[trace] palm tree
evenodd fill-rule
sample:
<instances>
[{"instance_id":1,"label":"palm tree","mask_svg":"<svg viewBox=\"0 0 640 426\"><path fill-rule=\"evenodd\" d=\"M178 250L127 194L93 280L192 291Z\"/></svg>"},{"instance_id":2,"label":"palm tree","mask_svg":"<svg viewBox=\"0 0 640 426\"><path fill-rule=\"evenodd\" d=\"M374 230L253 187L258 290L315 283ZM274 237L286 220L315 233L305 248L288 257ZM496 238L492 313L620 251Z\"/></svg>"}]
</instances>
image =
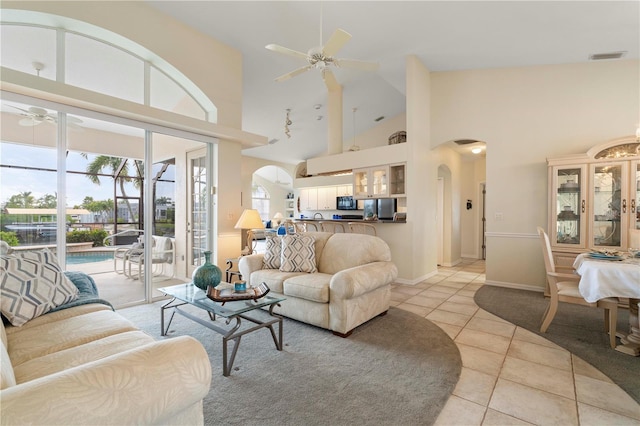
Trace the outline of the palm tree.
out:
<instances>
[{"instance_id":1,"label":"palm tree","mask_svg":"<svg viewBox=\"0 0 640 426\"><path fill-rule=\"evenodd\" d=\"M134 160L134 168L136 173L136 177L129 176L129 163L128 158L114 157L103 155L98 155L92 162L87 165L87 178L94 184L100 185L99 175L106 168L110 169L112 177L119 183L122 195L129 211L130 217L134 217L133 210L129 201L126 195L125 182L132 182L135 188L140 189L144 174L143 162L139 160ZM87 153L80 153L84 158L88 159ZM116 210L118 206L114 206Z\"/></svg>"}]
</instances>

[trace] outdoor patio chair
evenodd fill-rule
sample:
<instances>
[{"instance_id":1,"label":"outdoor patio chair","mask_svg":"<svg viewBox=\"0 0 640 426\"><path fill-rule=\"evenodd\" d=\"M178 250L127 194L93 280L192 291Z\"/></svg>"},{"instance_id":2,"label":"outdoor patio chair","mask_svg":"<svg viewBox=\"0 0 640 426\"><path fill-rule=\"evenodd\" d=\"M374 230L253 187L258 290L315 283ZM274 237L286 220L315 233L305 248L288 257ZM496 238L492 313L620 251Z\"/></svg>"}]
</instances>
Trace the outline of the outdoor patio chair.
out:
<instances>
[{"instance_id":1,"label":"outdoor patio chair","mask_svg":"<svg viewBox=\"0 0 640 426\"><path fill-rule=\"evenodd\" d=\"M166 279L170 279L174 277L175 273L175 244L174 239L169 237L153 236L153 245L151 255L151 260L153 273L153 277L157 277L162 276ZM134 279L142 280L144 276L144 265L146 261L144 251L141 253L130 253L128 259L127 276ZM132 272L132 266L137 267L137 271L134 276ZM170 266L171 272L169 275L166 270Z\"/></svg>"},{"instance_id":2,"label":"outdoor patio chair","mask_svg":"<svg viewBox=\"0 0 640 426\"><path fill-rule=\"evenodd\" d=\"M131 237L135 237L134 242L115 248L113 255L113 270L118 274L126 274L127 266L127 260L130 255L134 255L141 251L142 246L140 242L143 237L144 230L134 230L128 230L122 231L104 238L103 243L106 246L116 246L126 238L129 242ZM117 267L120 262L121 268Z\"/></svg>"}]
</instances>

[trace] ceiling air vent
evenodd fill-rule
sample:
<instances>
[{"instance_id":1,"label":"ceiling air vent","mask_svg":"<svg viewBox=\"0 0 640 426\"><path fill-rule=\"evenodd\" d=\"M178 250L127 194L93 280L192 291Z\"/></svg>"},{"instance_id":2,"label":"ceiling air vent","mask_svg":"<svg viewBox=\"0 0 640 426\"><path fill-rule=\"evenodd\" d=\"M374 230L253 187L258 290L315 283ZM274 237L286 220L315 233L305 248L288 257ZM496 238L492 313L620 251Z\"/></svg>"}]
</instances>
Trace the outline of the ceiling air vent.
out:
<instances>
[{"instance_id":1,"label":"ceiling air vent","mask_svg":"<svg viewBox=\"0 0 640 426\"><path fill-rule=\"evenodd\" d=\"M625 51L620 51L616 52L600 53L590 55L589 58L591 60L602 60L619 59L623 57L627 52Z\"/></svg>"},{"instance_id":2,"label":"ceiling air vent","mask_svg":"<svg viewBox=\"0 0 640 426\"><path fill-rule=\"evenodd\" d=\"M478 142L480 141L469 139L461 139L459 140L455 140L454 142L459 145L466 145L473 144Z\"/></svg>"}]
</instances>

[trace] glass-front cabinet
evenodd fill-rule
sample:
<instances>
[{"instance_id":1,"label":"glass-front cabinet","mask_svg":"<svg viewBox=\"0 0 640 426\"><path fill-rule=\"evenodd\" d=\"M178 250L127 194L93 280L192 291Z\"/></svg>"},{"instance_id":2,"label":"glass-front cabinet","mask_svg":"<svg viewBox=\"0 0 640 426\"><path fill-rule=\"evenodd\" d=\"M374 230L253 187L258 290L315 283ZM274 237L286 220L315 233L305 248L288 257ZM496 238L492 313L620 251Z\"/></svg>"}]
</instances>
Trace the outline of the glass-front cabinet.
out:
<instances>
[{"instance_id":1,"label":"glass-front cabinet","mask_svg":"<svg viewBox=\"0 0 640 426\"><path fill-rule=\"evenodd\" d=\"M548 230L550 234L552 247L557 264L561 266L571 266L578 253L593 249L617 249L623 251L640 244L640 142L634 137L627 137L608 142L590 149L586 154L569 156L548 160L549 172L549 219Z\"/></svg>"},{"instance_id":2,"label":"glass-front cabinet","mask_svg":"<svg viewBox=\"0 0 640 426\"><path fill-rule=\"evenodd\" d=\"M586 220L584 220L586 209L586 198L583 192L586 188L586 166L572 166L566 167L561 166L552 168L553 175L553 192L555 199L551 206L553 210L552 214L556 219L556 226L549 231L552 233L552 239L558 245L576 248L585 248L585 242L584 238Z\"/></svg>"},{"instance_id":3,"label":"glass-front cabinet","mask_svg":"<svg viewBox=\"0 0 640 426\"><path fill-rule=\"evenodd\" d=\"M590 168L591 183L590 190L590 197L592 201L591 210L591 236L590 247L611 247L622 248L626 247L627 232L629 217L628 211L630 204L627 194L628 181L627 172L628 163L605 163L603 164L592 164Z\"/></svg>"},{"instance_id":4,"label":"glass-front cabinet","mask_svg":"<svg viewBox=\"0 0 640 426\"><path fill-rule=\"evenodd\" d=\"M389 197L389 188L388 184L389 180L389 165L382 165L384 166L371 167L363 169L353 169L354 183L354 198L360 199Z\"/></svg>"}]
</instances>

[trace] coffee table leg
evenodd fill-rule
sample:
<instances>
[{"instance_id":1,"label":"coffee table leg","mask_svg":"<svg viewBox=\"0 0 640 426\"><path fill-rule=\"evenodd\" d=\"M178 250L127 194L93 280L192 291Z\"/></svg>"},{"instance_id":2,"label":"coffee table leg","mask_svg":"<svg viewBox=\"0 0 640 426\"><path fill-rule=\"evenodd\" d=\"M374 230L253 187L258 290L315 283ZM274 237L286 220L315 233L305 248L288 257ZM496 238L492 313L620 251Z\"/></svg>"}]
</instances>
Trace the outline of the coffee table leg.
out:
<instances>
[{"instance_id":1,"label":"coffee table leg","mask_svg":"<svg viewBox=\"0 0 640 426\"><path fill-rule=\"evenodd\" d=\"M236 356L237 351L239 347L242 335L238 336L233 336L236 331L240 328L241 322L240 317L234 317L227 320L228 325L232 319L235 319L236 323L230 331L223 335L223 376L229 376ZM230 359L228 359L228 343L231 339L234 343Z\"/></svg>"}]
</instances>

